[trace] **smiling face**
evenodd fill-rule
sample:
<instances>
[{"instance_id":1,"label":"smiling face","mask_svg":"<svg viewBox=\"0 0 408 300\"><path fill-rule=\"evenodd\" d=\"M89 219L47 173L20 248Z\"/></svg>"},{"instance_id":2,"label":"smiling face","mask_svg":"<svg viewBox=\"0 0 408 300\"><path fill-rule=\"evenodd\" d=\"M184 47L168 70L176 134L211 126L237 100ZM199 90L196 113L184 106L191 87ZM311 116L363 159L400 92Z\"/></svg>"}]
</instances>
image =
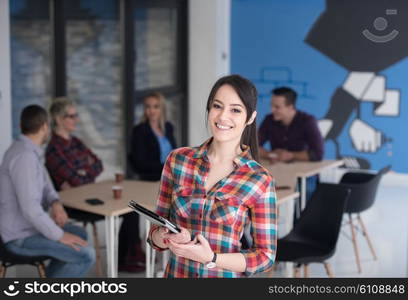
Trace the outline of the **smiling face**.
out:
<instances>
[{"instance_id":1,"label":"smiling face","mask_svg":"<svg viewBox=\"0 0 408 300\"><path fill-rule=\"evenodd\" d=\"M291 118L295 110L293 105L288 105L287 106L285 97L280 95L273 95L271 101L271 107L274 120L279 121L283 121L283 122Z\"/></svg>"},{"instance_id":2,"label":"smiling face","mask_svg":"<svg viewBox=\"0 0 408 300\"><path fill-rule=\"evenodd\" d=\"M208 121L214 139L219 142L230 142L235 141L236 143L240 142L242 134L246 126L253 122L256 112L247 123L247 111L244 104L235 91L230 85L222 85L216 93L212 102L211 103L208 116Z\"/></svg>"}]
</instances>

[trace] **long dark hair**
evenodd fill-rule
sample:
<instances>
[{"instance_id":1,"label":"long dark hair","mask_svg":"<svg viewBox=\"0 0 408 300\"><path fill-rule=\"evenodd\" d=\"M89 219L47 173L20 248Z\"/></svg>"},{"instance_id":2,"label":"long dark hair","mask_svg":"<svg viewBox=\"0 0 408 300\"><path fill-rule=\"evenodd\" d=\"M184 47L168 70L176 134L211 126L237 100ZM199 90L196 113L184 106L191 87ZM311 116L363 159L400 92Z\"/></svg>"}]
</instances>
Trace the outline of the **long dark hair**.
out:
<instances>
[{"instance_id":1,"label":"long dark hair","mask_svg":"<svg viewBox=\"0 0 408 300\"><path fill-rule=\"evenodd\" d=\"M216 93L222 85L228 85L232 87L238 95L241 100L245 106L247 113L246 123L247 123L256 109L257 103L257 91L255 87L252 82L245 78L236 74L235 74L222 77L216 81L212 88L207 101L206 110L208 116L209 112ZM241 145L245 144L249 146L250 148L251 155L254 160L259 161L258 144L257 130L256 121L256 117L253 122L244 129L241 139Z\"/></svg>"}]
</instances>

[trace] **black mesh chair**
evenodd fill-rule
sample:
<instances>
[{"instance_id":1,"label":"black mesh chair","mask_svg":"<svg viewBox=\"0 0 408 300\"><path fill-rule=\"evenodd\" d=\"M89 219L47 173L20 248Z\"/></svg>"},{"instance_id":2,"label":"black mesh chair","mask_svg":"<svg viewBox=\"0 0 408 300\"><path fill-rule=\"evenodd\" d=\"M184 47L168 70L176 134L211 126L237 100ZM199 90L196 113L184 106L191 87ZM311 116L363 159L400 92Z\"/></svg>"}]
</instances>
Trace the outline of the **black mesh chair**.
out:
<instances>
[{"instance_id":1,"label":"black mesh chair","mask_svg":"<svg viewBox=\"0 0 408 300\"><path fill-rule=\"evenodd\" d=\"M372 254L376 261L377 257L363 221L360 215L360 213L370 208L374 204L376 197L379 183L383 175L389 171L391 167L390 166L386 166L377 173L373 174L360 172L349 172L344 174L340 181L340 184L345 187L350 188L351 192L349 200L345 210L349 218L347 225L350 225L352 239L356 260L358 271L360 274L362 269L360 259L356 236L356 229L359 229L365 237ZM353 219L357 219L358 223L356 225Z\"/></svg>"},{"instance_id":2,"label":"black mesh chair","mask_svg":"<svg viewBox=\"0 0 408 300\"><path fill-rule=\"evenodd\" d=\"M311 263L323 263L329 277L333 277L330 265L326 261L334 254L340 230L345 207L350 192L349 189L335 184L319 183L311 198L306 205L306 207L301 213L300 217L289 234L278 240L277 247L276 262L292 262L296 263L295 276L298 276L300 267L304 265L305 277L309 277L309 270L308 265Z\"/></svg>"},{"instance_id":3,"label":"black mesh chair","mask_svg":"<svg viewBox=\"0 0 408 300\"><path fill-rule=\"evenodd\" d=\"M36 266L40 277L45 278L46 277L45 268L44 262L50 258L46 256L26 256L15 254L7 249L4 244L0 235L0 262L1 260L0 269L0 278L4 278L6 276L7 268L16 265L27 265L25 264Z\"/></svg>"},{"instance_id":4,"label":"black mesh chair","mask_svg":"<svg viewBox=\"0 0 408 300\"><path fill-rule=\"evenodd\" d=\"M83 223L83 226L85 229L88 223L92 225L93 233L93 238L96 257L95 268L95 272L98 277L103 277L102 261L101 257L99 241L97 229L96 224L97 221L101 221L105 219L104 216L71 208L64 206L65 209L70 219Z\"/></svg>"}]
</instances>

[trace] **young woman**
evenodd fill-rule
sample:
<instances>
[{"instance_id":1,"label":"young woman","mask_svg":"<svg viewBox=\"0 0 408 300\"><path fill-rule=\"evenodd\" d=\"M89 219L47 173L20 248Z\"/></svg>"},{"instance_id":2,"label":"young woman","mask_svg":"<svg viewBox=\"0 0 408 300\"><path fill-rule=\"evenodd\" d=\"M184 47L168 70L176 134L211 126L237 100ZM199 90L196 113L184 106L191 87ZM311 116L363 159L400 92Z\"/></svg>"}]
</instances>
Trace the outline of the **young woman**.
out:
<instances>
[{"instance_id":1,"label":"young woman","mask_svg":"<svg viewBox=\"0 0 408 300\"><path fill-rule=\"evenodd\" d=\"M157 250L171 250L170 259L165 271L165 277L244 277L268 270L273 264L276 250L276 199L273 179L266 169L257 163L258 155L256 127L256 108L257 94L256 89L250 81L238 75L231 75L219 79L212 88L207 103L208 123L213 136L200 146L195 148L180 148L171 152L165 164L162 176L156 213L174 222L183 230L178 234L169 233L164 227L152 226L149 236L150 243ZM243 250L240 241L246 226L250 226L253 243L249 249Z\"/></svg>"}]
</instances>

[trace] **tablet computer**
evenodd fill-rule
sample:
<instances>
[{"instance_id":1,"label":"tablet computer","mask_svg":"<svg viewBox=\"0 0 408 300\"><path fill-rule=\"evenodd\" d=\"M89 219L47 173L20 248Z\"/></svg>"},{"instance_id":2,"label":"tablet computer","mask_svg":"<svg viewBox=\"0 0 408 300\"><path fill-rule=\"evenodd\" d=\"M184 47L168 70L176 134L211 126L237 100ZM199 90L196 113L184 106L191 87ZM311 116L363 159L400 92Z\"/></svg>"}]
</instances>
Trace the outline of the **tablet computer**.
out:
<instances>
[{"instance_id":1,"label":"tablet computer","mask_svg":"<svg viewBox=\"0 0 408 300\"><path fill-rule=\"evenodd\" d=\"M142 206L135 202L135 201L131 200L128 205L130 207L136 212L142 216L148 219L153 223L168 228L171 232L175 233L179 233L182 231L181 230L178 226L166 219L152 211Z\"/></svg>"}]
</instances>

